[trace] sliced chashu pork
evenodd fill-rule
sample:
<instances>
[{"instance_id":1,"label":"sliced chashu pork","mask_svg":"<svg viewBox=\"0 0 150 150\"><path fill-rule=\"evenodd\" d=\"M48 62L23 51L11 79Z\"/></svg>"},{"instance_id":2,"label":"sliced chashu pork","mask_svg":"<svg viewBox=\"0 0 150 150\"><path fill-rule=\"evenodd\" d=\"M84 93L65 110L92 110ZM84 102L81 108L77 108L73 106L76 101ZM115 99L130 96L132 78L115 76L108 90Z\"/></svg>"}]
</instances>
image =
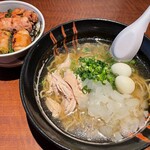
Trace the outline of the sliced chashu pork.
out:
<instances>
[{"instance_id":1,"label":"sliced chashu pork","mask_svg":"<svg viewBox=\"0 0 150 150\"><path fill-rule=\"evenodd\" d=\"M52 115L54 118L58 118L60 114L62 109L59 103L54 100L50 98L47 98L45 102L45 103L48 108L52 113Z\"/></svg>"},{"instance_id":2,"label":"sliced chashu pork","mask_svg":"<svg viewBox=\"0 0 150 150\"><path fill-rule=\"evenodd\" d=\"M76 102L72 89L68 84L68 83L64 81L60 75L61 74L59 74L55 71L54 73L50 74L47 75L50 77L48 77L50 81L49 89L49 93L52 93L54 91L56 95L59 95L63 98L62 99L61 105L64 110L65 113L68 114L74 111L74 110L76 106Z\"/></svg>"}]
</instances>

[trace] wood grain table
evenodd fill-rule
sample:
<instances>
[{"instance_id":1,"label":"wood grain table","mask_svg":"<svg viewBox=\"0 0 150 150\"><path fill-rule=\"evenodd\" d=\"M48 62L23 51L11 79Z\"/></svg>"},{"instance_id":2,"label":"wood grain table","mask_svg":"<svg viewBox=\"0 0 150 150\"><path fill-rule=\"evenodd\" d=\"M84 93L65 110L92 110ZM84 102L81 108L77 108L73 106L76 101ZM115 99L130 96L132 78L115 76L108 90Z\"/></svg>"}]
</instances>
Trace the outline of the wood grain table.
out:
<instances>
[{"instance_id":1,"label":"wood grain table","mask_svg":"<svg viewBox=\"0 0 150 150\"><path fill-rule=\"evenodd\" d=\"M137 19L142 13L150 4L150 0L25 0L25 2L29 2L38 8L43 14L45 18L46 24L45 32L62 23L76 19L89 18L104 18L121 22L128 25ZM42 149L39 143L44 141L38 140L38 135L35 130L30 123L27 118L24 110L22 104L19 91L19 79L21 67L16 68L0 68L0 150L38 150ZM150 25L146 33L150 38ZM55 150L56 148L51 145L49 149Z\"/></svg>"}]
</instances>

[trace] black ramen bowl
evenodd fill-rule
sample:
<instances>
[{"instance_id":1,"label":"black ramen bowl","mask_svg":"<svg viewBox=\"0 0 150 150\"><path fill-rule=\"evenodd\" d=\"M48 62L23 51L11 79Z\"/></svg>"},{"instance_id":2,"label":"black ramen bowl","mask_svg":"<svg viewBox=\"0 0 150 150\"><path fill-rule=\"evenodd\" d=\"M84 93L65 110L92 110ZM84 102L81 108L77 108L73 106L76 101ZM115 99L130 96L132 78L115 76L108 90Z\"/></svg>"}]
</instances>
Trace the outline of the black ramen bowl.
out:
<instances>
[{"instance_id":1,"label":"black ramen bowl","mask_svg":"<svg viewBox=\"0 0 150 150\"><path fill-rule=\"evenodd\" d=\"M59 26L51 30L44 35L37 43L28 54L24 62L21 73L20 80L20 92L23 105L29 120L44 139L46 139L49 143L53 143L59 147L64 149L81 150L97 150L106 149L104 150L121 149L123 150L128 149L143 149L149 145L149 141L143 141L137 133L132 137L128 138L121 142L105 144L101 143L96 143L96 144L88 142L84 142L68 136L58 129L53 126L42 113L40 107L40 103L38 99L39 95L37 85L40 79L40 75L44 72L43 69L46 65L48 63L53 59L54 55L57 55L64 47L66 48L72 45L76 46L77 42L83 42L89 40L93 41L94 40L100 39L108 42L112 42L116 36L120 31L126 27L126 26L120 23L108 20L100 19L88 19L86 20L78 20L71 22L66 23ZM150 49L149 51L150 44L150 40L145 36L142 45L139 52L135 57L139 60L140 64L141 75L145 76L146 78L150 77ZM147 124L143 129L139 131L146 139L150 139L150 132L148 128L146 128Z\"/></svg>"}]
</instances>

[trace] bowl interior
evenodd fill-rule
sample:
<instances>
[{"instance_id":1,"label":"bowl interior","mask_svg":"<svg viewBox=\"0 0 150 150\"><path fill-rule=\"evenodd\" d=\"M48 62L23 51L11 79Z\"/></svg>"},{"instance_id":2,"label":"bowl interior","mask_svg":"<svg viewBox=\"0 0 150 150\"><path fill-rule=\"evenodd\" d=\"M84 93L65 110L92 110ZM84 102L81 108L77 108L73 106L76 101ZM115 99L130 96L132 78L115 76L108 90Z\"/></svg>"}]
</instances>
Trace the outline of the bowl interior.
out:
<instances>
[{"instance_id":1,"label":"bowl interior","mask_svg":"<svg viewBox=\"0 0 150 150\"><path fill-rule=\"evenodd\" d=\"M26 58L22 68L20 80L20 91L23 104L26 112L29 118L41 134L49 140L52 141L61 147L68 149L91 149L95 150L100 149L118 149L123 148L121 149L132 148L138 148L146 145L145 143L135 138L135 137L122 143L115 144L115 143L108 145L101 145L84 143L65 136L55 128L49 124L47 120L43 116L40 110L38 95L36 84L39 80L38 76L41 74L43 68L49 59L53 59L54 52L57 53L56 47L62 47L64 44L70 42L75 44L77 40L79 41L83 39L101 39L107 41L112 41L116 36L125 26L125 25L115 22L107 20L95 19L89 19L85 20L80 20L72 22L67 23L59 26L51 30L43 36L41 40L36 44ZM138 55L139 60L142 62L146 69L146 77L150 77L150 69L149 65L150 57L150 53L148 50L148 46L150 42L148 38L144 37L144 41Z\"/></svg>"}]
</instances>

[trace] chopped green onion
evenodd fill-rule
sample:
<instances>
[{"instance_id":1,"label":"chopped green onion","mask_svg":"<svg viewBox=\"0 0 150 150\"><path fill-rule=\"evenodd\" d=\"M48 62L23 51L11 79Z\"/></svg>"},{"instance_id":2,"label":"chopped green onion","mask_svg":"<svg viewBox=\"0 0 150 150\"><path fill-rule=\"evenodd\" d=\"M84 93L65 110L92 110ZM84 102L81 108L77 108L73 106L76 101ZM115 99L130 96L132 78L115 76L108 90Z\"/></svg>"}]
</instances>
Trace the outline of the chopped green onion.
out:
<instances>
[{"instance_id":1,"label":"chopped green onion","mask_svg":"<svg viewBox=\"0 0 150 150\"><path fill-rule=\"evenodd\" d=\"M100 81L104 84L106 84L106 80L107 81L114 87L115 83L114 85L115 79L115 75L111 72L111 68L110 65L95 58L96 57L89 58L91 57L86 57L82 58L82 56L79 60L79 65L81 66L77 68L75 72L76 74L80 76L82 81L84 81L86 79L94 80L95 81Z\"/></svg>"},{"instance_id":2,"label":"chopped green onion","mask_svg":"<svg viewBox=\"0 0 150 150\"><path fill-rule=\"evenodd\" d=\"M14 51L14 49L12 47L12 34L10 33L11 34L9 40L8 47L9 45L9 53L15 52Z\"/></svg>"},{"instance_id":3,"label":"chopped green onion","mask_svg":"<svg viewBox=\"0 0 150 150\"><path fill-rule=\"evenodd\" d=\"M91 89L90 90L86 84L82 89L82 92L85 94L90 93Z\"/></svg>"},{"instance_id":4,"label":"chopped green onion","mask_svg":"<svg viewBox=\"0 0 150 150\"><path fill-rule=\"evenodd\" d=\"M7 14L5 16L6 18L10 18L12 13L12 9L8 9Z\"/></svg>"}]
</instances>

